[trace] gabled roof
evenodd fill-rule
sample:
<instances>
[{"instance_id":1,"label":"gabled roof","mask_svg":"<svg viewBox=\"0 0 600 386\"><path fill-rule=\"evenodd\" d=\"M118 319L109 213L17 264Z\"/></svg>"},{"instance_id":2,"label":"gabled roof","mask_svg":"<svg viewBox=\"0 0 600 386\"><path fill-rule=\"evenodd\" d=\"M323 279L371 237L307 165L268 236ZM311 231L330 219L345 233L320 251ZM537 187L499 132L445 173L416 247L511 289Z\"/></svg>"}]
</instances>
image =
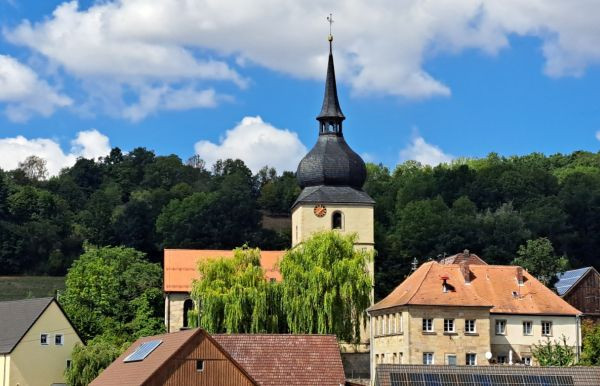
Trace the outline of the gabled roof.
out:
<instances>
[{"instance_id":1,"label":"gabled roof","mask_svg":"<svg viewBox=\"0 0 600 386\"><path fill-rule=\"evenodd\" d=\"M440 264L455 264L466 263L470 265L476 265L474 264L484 265L488 264L477 255L468 251L470 250L465 250L464 252L455 254L455 255L448 256L439 261Z\"/></svg>"},{"instance_id":2,"label":"gabled roof","mask_svg":"<svg viewBox=\"0 0 600 386\"><path fill-rule=\"evenodd\" d=\"M141 385L148 381L172 358L191 340L199 335L203 335L225 356L252 381L254 381L242 367L226 352L223 349L208 333L201 329L191 329L177 332L145 337L140 338L135 342L111 364L104 370L100 374L90 385L103 385L128 386ZM154 350L141 361L129 362L125 362L124 359L135 351L141 344L158 340L163 341Z\"/></svg>"},{"instance_id":3,"label":"gabled roof","mask_svg":"<svg viewBox=\"0 0 600 386\"><path fill-rule=\"evenodd\" d=\"M197 267L199 261L213 259L221 257L228 258L232 258L234 253L232 250L202 250L180 249L164 249L164 292L190 292L193 280L199 278ZM286 251L261 251L261 265L265 270L265 276L269 279L281 280L281 275L277 266L278 262Z\"/></svg>"},{"instance_id":4,"label":"gabled roof","mask_svg":"<svg viewBox=\"0 0 600 386\"><path fill-rule=\"evenodd\" d=\"M371 307L369 311L379 310L392 307L407 305L467 306L490 306L490 313L515 314L567 315L577 315L582 313L570 305L528 273L522 269L523 279L523 284L519 285L516 278L519 267L515 266L485 265L469 265L470 275L470 284L466 284L458 264L443 265L436 262L428 262L421 266L385 298ZM442 276L448 276L447 283L455 289L444 293L442 289Z\"/></svg>"},{"instance_id":5,"label":"gabled roof","mask_svg":"<svg viewBox=\"0 0 600 386\"><path fill-rule=\"evenodd\" d=\"M558 280L555 284L555 288L559 296L564 296L572 289L590 272L595 269L592 267L586 267L568 271L557 275Z\"/></svg>"},{"instance_id":6,"label":"gabled roof","mask_svg":"<svg viewBox=\"0 0 600 386\"><path fill-rule=\"evenodd\" d=\"M315 385L326 386L337 386L345 384L345 377L338 344L334 335L302 335L280 334L217 334L212 336L261 386L274 386L278 385L295 386Z\"/></svg>"},{"instance_id":7,"label":"gabled roof","mask_svg":"<svg viewBox=\"0 0 600 386\"><path fill-rule=\"evenodd\" d=\"M0 354L9 354L14 349L24 336L54 300L51 296L47 298L40 298L0 302Z\"/></svg>"}]
</instances>

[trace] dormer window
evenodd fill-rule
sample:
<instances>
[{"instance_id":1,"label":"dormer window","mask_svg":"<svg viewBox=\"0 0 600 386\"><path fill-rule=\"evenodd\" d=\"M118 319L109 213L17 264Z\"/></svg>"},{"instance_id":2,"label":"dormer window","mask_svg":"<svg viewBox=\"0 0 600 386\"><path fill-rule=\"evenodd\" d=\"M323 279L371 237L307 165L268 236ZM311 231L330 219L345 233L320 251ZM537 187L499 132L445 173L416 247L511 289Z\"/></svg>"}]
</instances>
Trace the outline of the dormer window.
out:
<instances>
[{"instance_id":1,"label":"dormer window","mask_svg":"<svg viewBox=\"0 0 600 386\"><path fill-rule=\"evenodd\" d=\"M332 214L332 229L343 229L343 216L341 212L337 211Z\"/></svg>"}]
</instances>

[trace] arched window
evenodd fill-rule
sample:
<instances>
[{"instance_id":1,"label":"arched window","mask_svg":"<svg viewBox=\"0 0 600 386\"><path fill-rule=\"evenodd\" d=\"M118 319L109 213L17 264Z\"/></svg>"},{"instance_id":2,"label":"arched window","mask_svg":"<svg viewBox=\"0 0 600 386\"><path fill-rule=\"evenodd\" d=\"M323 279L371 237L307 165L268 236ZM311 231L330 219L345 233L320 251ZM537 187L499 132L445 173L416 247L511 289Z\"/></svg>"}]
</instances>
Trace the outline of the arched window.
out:
<instances>
[{"instance_id":1,"label":"arched window","mask_svg":"<svg viewBox=\"0 0 600 386\"><path fill-rule=\"evenodd\" d=\"M343 216L341 212L340 212L337 211L332 214L332 229L342 229L343 227Z\"/></svg>"},{"instance_id":2,"label":"arched window","mask_svg":"<svg viewBox=\"0 0 600 386\"><path fill-rule=\"evenodd\" d=\"M183 327L189 327L189 311L193 310L194 308L194 304L192 299L187 299L184 301L183 310Z\"/></svg>"}]
</instances>

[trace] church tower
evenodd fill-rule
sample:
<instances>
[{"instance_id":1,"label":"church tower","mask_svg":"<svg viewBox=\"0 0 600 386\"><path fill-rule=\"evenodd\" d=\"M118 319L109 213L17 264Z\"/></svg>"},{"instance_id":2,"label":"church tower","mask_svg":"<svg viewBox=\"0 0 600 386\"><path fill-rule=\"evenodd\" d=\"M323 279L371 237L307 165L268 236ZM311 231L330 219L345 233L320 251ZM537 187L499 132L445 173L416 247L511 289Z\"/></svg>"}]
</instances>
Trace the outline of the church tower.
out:
<instances>
[{"instance_id":1,"label":"church tower","mask_svg":"<svg viewBox=\"0 0 600 386\"><path fill-rule=\"evenodd\" d=\"M302 191L292 207L292 246L296 246L316 232L335 229L344 234L356 233L357 239L354 247L370 251L374 249L374 201L362 188L366 179L366 167L362 158L348 146L343 135L343 122L345 118L338 100L332 49L333 36L329 35L329 55L324 97L321 111L317 118L319 125L318 139L315 145L299 164L297 170L297 178ZM372 265L369 271L373 274Z\"/></svg>"}]
</instances>

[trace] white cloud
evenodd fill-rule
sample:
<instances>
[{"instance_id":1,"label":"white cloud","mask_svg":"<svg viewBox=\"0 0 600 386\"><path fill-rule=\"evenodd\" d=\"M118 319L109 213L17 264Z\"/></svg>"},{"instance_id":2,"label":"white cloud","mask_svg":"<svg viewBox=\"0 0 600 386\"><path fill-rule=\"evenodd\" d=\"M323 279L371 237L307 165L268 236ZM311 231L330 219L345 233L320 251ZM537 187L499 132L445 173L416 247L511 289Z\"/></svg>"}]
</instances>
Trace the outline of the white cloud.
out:
<instances>
[{"instance_id":1,"label":"white cloud","mask_svg":"<svg viewBox=\"0 0 600 386\"><path fill-rule=\"evenodd\" d=\"M279 172L291 170L295 170L299 161L306 154L307 149L298 138L297 134L286 129L279 129L263 121L260 116L254 117L244 117L240 123L232 129L227 131L224 139L222 139L218 145L208 141L200 141L195 144L195 152L210 165L214 164L217 160L230 158L243 160L250 169L255 173L266 165L276 168Z\"/></svg>"},{"instance_id":2,"label":"white cloud","mask_svg":"<svg viewBox=\"0 0 600 386\"><path fill-rule=\"evenodd\" d=\"M443 152L438 146L427 143L423 137L419 136L414 136L412 142L406 147L400 151L400 162L411 160L419 161L421 164L435 166L441 163L447 163L451 162L454 156Z\"/></svg>"},{"instance_id":3,"label":"white cloud","mask_svg":"<svg viewBox=\"0 0 600 386\"><path fill-rule=\"evenodd\" d=\"M111 148L108 137L93 128L92 130L78 132L76 139L71 141L71 147L70 152L66 153L62 150L59 144L55 140L44 138L38 138L28 139L23 136L19 136L11 138L0 138L0 168L7 170L12 170L18 167L19 162L23 162L28 156L35 155L47 161L47 168L50 175L57 175L63 167L72 166L76 161L78 157L95 158L109 154Z\"/></svg>"},{"instance_id":4,"label":"white cloud","mask_svg":"<svg viewBox=\"0 0 600 386\"><path fill-rule=\"evenodd\" d=\"M596 138L599 142L600 140L600 131L597 131L595 135Z\"/></svg>"},{"instance_id":5,"label":"white cloud","mask_svg":"<svg viewBox=\"0 0 600 386\"><path fill-rule=\"evenodd\" d=\"M52 114L56 108L68 106L72 103L71 99L64 95L60 94L49 86L47 82L38 78L35 72L30 68L24 65L14 58L6 55L0 55L0 101L7 104L5 112L9 119L19 122L26 121L32 114L40 114L44 116L48 116Z\"/></svg>"},{"instance_id":6,"label":"white cloud","mask_svg":"<svg viewBox=\"0 0 600 386\"><path fill-rule=\"evenodd\" d=\"M600 5L597 0L566 1L562 0L480 0L326 1L220 0L177 1L120 0L96 2L90 7L80 9L76 1L66 2L56 8L51 16L37 23L23 22L13 30L5 29L5 35L11 42L31 47L79 78L108 78L131 84L141 81L171 85L175 81L223 80L245 86L246 80L223 59L231 59L242 69L248 62L304 78L322 78L327 57L325 37L328 31L325 17L331 9L335 10L334 36L338 75L358 94L375 93L417 98L451 94L450 88L425 70L423 62L441 53L456 53L473 48L493 55L508 45L510 35L539 37L545 59L545 72L552 76L581 75L586 67L600 62L600 25L597 21Z\"/></svg>"}]
</instances>

